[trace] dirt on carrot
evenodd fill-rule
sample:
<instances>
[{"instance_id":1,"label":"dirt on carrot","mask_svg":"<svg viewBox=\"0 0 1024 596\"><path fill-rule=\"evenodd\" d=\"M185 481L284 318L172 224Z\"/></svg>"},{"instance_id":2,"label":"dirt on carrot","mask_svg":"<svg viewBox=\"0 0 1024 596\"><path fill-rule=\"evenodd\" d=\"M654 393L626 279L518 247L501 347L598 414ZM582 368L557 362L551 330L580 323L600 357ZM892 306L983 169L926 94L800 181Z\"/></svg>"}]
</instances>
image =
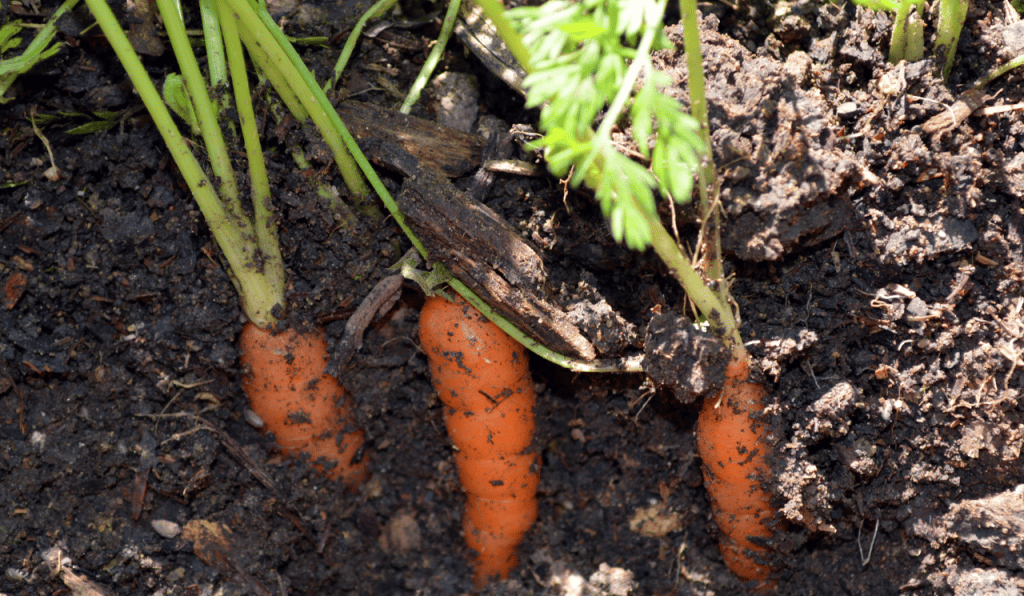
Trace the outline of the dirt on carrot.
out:
<instances>
[{"instance_id":1,"label":"dirt on carrot","mask_svg":"<svg viewBox=\"0 0 1024 596\"><path fill-rule=\"evenodd\" d=\"M420 319L420 341L427 356L433 383L441 401L446 405L445 424L456 448L455 461L461 483L467 495L463 521L464 540L472 551L475 568L474 581L479 588L494 578L506 578L519 563L515 550L537 517L536 491L540 477L540 455L531 447L535 427L534 410L536 399L525 349L471 306L460 300L456 304L436 295L425 302Z\"/></svg>"},{"instance_id":2,"label":"dirt on carrot","mask_svg":"<svg viewBox=\"0 0 1024 596\"><path fill-rule=\"evenodd\" d=\"M703 463L704 483L710 497L716 522L722 533L719 543L723 559L730 570L745 581L755 581L763 585L770 584L773 568L766 559L766 547L751 540L771 538L775 515L770 506L768 493L761 484L767 469L766 425L757 418L763 410L767 392L763 386L750 380L749 357L734 357L726 369L726 382L719 396L706 399L699 414L697 432L698 450Z\"/></svg>"},{"instance_id":3,"label":"dirt on carrot","mask_svg":"<svg viewBox=\"0 0 1024 596\"><path fill-rule=\"evenodd\" d=\"M320 331L303 332L287 329L275 334L250 323L246 324L239 339L240 359L245 369L242 385L252 409L263 421L266 432L273 434L283 453L292 456L308 454L313 464L329 478L341 480L350 486L361 484L370 476L367 461L354 461L364 441L364 431L349 429L353 422L352 410L347 393L334 377L324 374L327 358L326 344Z\"/></svg>"}]
</instances>

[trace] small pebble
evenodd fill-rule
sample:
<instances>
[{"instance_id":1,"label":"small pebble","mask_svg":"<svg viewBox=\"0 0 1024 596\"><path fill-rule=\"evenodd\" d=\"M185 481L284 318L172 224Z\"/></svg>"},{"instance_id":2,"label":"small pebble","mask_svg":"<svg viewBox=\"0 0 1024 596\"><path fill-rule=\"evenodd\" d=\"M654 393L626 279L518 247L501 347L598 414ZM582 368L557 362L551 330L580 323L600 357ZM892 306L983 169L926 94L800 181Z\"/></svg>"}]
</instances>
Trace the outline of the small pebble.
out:
<instances>
[{"instance_id":1,"label":"small pebble","mask_svg":"<svg viewBox=\"0 0 1024 596\"><path fill-rule=\"evenodd\" d=\"M850 101L842 104L837 107L837 114L840 118L847 119L856 117L860 114L860 110L856 102Z\"/></svg>"},{"instance_id":2,"label":"small pebble","mask_svg":"<svg viewBox=\"0 0 1024 596\"><path fill-rule=\"evenodd\" d=\"M46 443L47 435L38 431L33 431L30 437L30 444L34 447L40 452L44 451Z\"/></svg>"},{"instance_id":3,"label":"small pebble","mask_svg":"<svg viewBox=\"0 0 1024 596\"><path fill-rule=\"evenodd\" d=\"M262 429L265 425L265 423L260 416L247 407L244 411L244 417L247 423L257 429Z\"/></svg>"},{"instance_id":4,"label":"small pebble","mask_svg":"<svg viewBox=\"0 0 1024 596\"><path fill-rule=\"evenodd\" d=\"M29 573L25 570L9 567L5 571L5 575L7 579L13 582L28 582L30 578Z\"/></svg>"},{"instance_id":5,"label":"small pebble","mask_svg":"<svg viewBox=\"0 0 1024 596\"><path fill-rule=\"evenodd\" d=\"M172 584L181 580L185 575L185 569L181 567L178 567L168 574L167 581Z\"/></svg>"},{"instance_id":6,"label":"small pebble","mask_svg":"<svg viewBox=\"0 0 1024 596\"><path fill-rule=\"evenodd\" d=\"M419 550L422 543L421 531L413 513L406 511L402 511L395 514L388 522L380 539L381 546L387 551L402 553Z\"/></svg>"},{"instance_id":7,"label":"small pebble","mask_svg":"<svg viewBox=\"0 0 1024 596\"><path fill-rule=\"evenodd\" d=\"M1003 31L1003 37L1004 45L1009 55L1017 55L1024 51L1024 21L1019 21L1008 26Z\"/></svg>"},{"instance_id":8,"label":"small pebble","mask_svg":"<svg viewBox=\"0 0 1024 596\"><path fill-rule=\"evenodd\" d=\"M477 119L479 108L479 84L475 76L470 74L448 71L437 76L432 83L433 101L431 106L436 116L437 122L444 125L467 133L471 131Z\"/></svg>"},{"instance_id":9,"label":"small pebble","mask_svg":"<svg viewBox=\"0 0 1024 596\"><path fill-rule=\"evenodd\" d=\"M181 531L180 525L174 522L167 520L162 520L158 519L151 522L151 527L160 535L169 539L177 537Z\"/></svg>"}]
</instances>

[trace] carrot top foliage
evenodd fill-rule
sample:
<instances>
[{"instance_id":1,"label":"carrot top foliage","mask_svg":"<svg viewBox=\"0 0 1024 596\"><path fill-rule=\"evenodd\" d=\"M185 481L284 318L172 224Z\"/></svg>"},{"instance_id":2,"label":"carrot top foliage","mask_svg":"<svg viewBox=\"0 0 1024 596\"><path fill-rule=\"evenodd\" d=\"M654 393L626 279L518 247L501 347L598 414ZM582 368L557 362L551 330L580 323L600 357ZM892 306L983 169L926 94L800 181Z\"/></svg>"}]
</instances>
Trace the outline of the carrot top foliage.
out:
<instances>
[{"instance_id":1,"label":"carrot top foliage","mask_svg":"<svg viewBox=\"0 0 1024 596\"><path fill-rule=\"evenodd\" d=\"M653 249L717 333L739 354L743 351L737 320L730 304L728 281L722 272L719 243L717 189L710 149L695 0L681 0L687 56L696 56L695 63L689 65L693 117L685 112L681 104L662 90L670 84L669 76L654 69L651 52L674 47L664 31L663 19L668 0L584 0L580 2L552 0L538 7L521 7L505 12L495 9L489 15L495 22L510 21L512 34L502 33L511 46L525 46L529 75L524 79L529 107L542 107L539 125L546 135L533 145L543 150L551 171L575 187L584 184L594 191L615 240L635 250ZM699 250L709 256L707 270L699 274L658 217L655 191L676 202L688 202L698 173L705 238ZM632 160L618 149L612 135L617 126L629 131L645 163Z\"/></svg>"},{"instance_id":2,"label":"carrot top foliage","mask_svg":"<svg viewBox=\"0 0 1024 596\"><path fill-rule=\"evenodd\" d=\"M698 122L682 110L681 104L661 91L672 83L667 74L654 70L650 55L651 51L674 47L663 31L662 19L667 1L644 0L586 1L581 3L555 0L538 7L521 7L507 13L530 53L531 74L523 81L528 90L527 104L531 107L543 106L539 125L546 135L534 145L544 149L551 172L564 177L572 171L570 182L574 187L583 183L594 190L616 240L640 251L652 245L649 216L656 214L654 189L681 202L689 201L694 173L704 149L698 134ZM650 159L650 170L619 152L613 143L612 130L628 115L633 137L645 159ZM593 125L604 108L608 108L595 131Z\"/></svg>"}]
</instances>

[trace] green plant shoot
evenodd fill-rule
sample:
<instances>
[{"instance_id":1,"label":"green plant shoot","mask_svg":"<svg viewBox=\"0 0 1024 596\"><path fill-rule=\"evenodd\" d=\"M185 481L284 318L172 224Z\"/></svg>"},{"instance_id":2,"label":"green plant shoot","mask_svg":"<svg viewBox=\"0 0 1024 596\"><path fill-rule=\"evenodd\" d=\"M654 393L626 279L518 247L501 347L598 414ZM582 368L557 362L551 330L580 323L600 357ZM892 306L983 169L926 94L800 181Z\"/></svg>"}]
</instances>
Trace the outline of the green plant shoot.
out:
<instances>
[{"instance_id":1,"label":"green plant shoot","mask_svg":"<svg viewBox=\"0 0 1024 596\"><path fill-rule=\"evenodd\" d=\"M162 90L162 96L165 102L175 114L185 122L190 128L192 136L196 137L201 134L200 124L185 82L179 73L169 73L165 78Z\"/></svg>"},{"instance_id":2,"label":"green plant shoot","mask_svg":"<svg viewBox=\"0 0 1024 596\"><path fill-rule=\"evenodd\" d=\"M682 110L680 103L659 90L671 83L666 75L653 69L649 53L654 50L673 47L662 31L661 19L666 3L647 0L590 1L579 3L555 0L540 7L524 7L509 12L509 18L520 27L534 71L523 81L528 90L527 106L543 106L539 125L546 134L536 145L544 149L551 171L561 177L571 174L570 185L585 184L594 189L615 239L639 251L651 246L650 218L656 215L655 190L680 202L689 201L693 179L703 149L696 121ZM650 170L619 152L612 141L612 130L628 112L635 142L644 157L650 159ZM607 105L608 111L595 132L591 125ZM635 95L632 90L642 78Z\"/></svg>"},{"instance_id":3,"label":"green plant shoot","mask_svg":"<svg viewBox=\"0 0 1024 596\"><path fill-rule=\"evenodd\" d=\"M546 135L535 144L544 150L551 171L575 186L585 184L594 190L615 239L638 251L652 247L716 331L736 350L743 350L736 320L728 301L725 287L720 295L708 287L661 223L655 201L655 191L678 202L690 201L694 176L707 152L698 121L684 112L680 103L661 91L671 83L667 75L654 70L650 55L653 50L673 47L664 32L662 20L668 0L587 0L579 3L553 0L541 6L517 8L507 13L529 53L531 72L525 80L528 106L542 106L540 126ZM638 150L650 163L650 169L618 152L611 133L627 115ZM603 110L604 114L595 131L593 124ZM712 216L710 206L704 217Z\"/></svg>"},{"instance_id":4,"label":"green plant shoot","mask_svg":"<svg viewBox=\"0 0 1024 596\"><path fill-rule=\"evenodd\" d=\"M873 10L885 10L896 13L890 44L889 62L895 64L901 60L914 61L924 58L924 28L922 18L925 8L925 0L853 0L854 4ZM943 59L942 76L944 81L948 80L951 70L960 34L964 25L970 0L939 0L939 17L936 29L934 53Z\"/></svg>"},{"instance_id":5,"label":"green plant shoot","mask_svg":"<svg viewBox=\"0 0 1024 596\"><path fill-rule=\"evenodd\" d=\"M235 99L250 168L251 216L238 209L237 193L221 191L236 185L223 179L235 177L232 170L216 176L217 189L180 133L168 109L105 0L86 0L155 122L224 253L247 315L262 328L275 322L278 304L283 307L283 275L273 216L264 208L271 205L255 128L238 41L242 42L259 74L269 80L283 102L298 120L313 120L333 150L343 176L356 195L366 194L358 187L365 183L356 179L360 170L420 254L426 256L424 247L405 222L395 202L363 154L293 47L257 0L213 0L203 13L205 27L208 19L220 19L221 41L207 40L208 51L221 52L219 45L224 45L232 89L227 89ZM214 140L206 145L213 164L222 159L216 137L222 132L202 123L211 123L208 113L215 112L206 84L193 68L194 59L178 15L169 10L164 18L176 55L183 70L185 84L203 136ZM639 372L639 363L634 358L612 361L582 361L558 354L528 337L484 303L458 280L452 280L450 285L510 335L536 353L559 365L580 372ZM669 235L662 230L653 234L656 247ZM215 73L211 84L223 80ZM695 284L701 280L694 274Z\"/></svg>"},{"instance_id":6,"label":"green plant shoot","mask_svg":"<svg viewBox=\"0 0 1024 596\"><path fill-rule=\"evenodd\" d=\"M59 51L61 43L50 45L57 31L56 26L57 21L76 6L79 0L65 0L29 44L20 56L0 60L0 104L7 103L11 99L3 97L19 76L26 73L37 64L52 56ZM20 45L21 39L16 37L23 29L22 21L13 21L0 28L0 55L4 54Z\"/></svg>"},{"instance_id":7,"label":"green plant shoot","mask_svg":"<svg viewBox=\"0 0 1024 596\"><path fill-rule=\"evenodd\" d=\"M253 200L251 217L242 209L234 174L213 106L176 9L168 0L161 0L160 7L179 63L183 68L190 99L194 105L213 168L220 179L215 187L181 135L160 95L105 0L85 0L128 73L190 188L218 244L223 251L247 316L262 328L271 325L284 305L284 275L276 235L276 229L259 189L265 187L257 175L252 176ZM236 94L243 126L255 130L255 123L245 116L249 94L246 88L241 94ZM262 162L262 153L247 146L249 160Z\"/></svg>"},{"instance_id":8,"label":"green plant shoot","mask_svg":"<svg viewBox=\"0 0 1024 596\"><path fill-rule=\"evenodd\" d=\"M964 25L969 5L969 0L941 0L939 7L939 18L936 31L935 50L938 55L946 57L942 71L943 80L948 81L961 31Z\"/></svg>"},{"instance_id":9,"label":"green plant shoot","mask_svg":"<svg viewBox=\"0 0 1024 596\"><path fill-rule=\"evenodd\" d=\"M906 60L910 62L921 60L924 56L924 35L923 22L921 18L924 8L924 0L917 2L910 0L902 0L895 9L896 15L890 42L889 62L895 64L902 60Z\"/></svg>"}]
</instances>

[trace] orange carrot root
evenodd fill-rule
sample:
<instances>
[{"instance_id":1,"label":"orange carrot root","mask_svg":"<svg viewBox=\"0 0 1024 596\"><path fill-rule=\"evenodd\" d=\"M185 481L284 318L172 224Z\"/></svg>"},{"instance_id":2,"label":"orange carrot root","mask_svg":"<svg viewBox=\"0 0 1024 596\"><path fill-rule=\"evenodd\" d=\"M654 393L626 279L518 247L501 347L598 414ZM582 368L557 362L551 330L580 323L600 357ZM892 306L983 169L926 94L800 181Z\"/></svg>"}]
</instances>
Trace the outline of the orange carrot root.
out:
<instances>
[{"instance_id":1,"label":"orange carrot root","mask_svg":"<svg viewBox=\"0 0 1024 596\"><path fill-rule=\"evenodd\" d=\"M710 497L716 522L721 530L720 547L725 564L738 576L746 581L769 582L773 571L772 567L764 561L766 550L764 546L752 543L751 538L771 538L774 521L768 493L761 484L761 477L768 471L765 426L755 418L763 411L766 391L762 385L750 381L749 358L733 359L727 367L725 386L721 393L721 404L714 398L705 400L698 419L698 450L703 463L704 483Z\"/></svg>"},{"instance_id":2,"label":"orange carrot root","mask_svg":"<svg viewBox=\"0 0 1024 596\"><path fill-rule=\"evenodd\" d=\"M420 318L420 339L427 356L434 386L446 408L445 421L450 437L458 450L455 455L456 468L467 497L463 519L464 537L474 556L476 586L481 587L495 577L505 579L518 564L515 550L537 517L536 491L540 476L540 455L531 448L535 426L534 411L536 400L525 349L465 302L452 303L440 297L430 297L425 303Z\"/></svg>"},{"instance_id":3,"label":"orange carrot root","mask_svg":"<svg viewBox=\"0 0 1024 596\"><path fill-rule=\"evenodd\" d=\"M246 324L239 339L240 359L246 369L241 386L249 399L251 409L264 421L267 432L273 433L283 453L292 456L302 453L308 454L316 467L331 479L339 479L352 487L368 480L369 470L366 461L351 462L364 441L363 430L341 432L353 422L352 408L345 390L334 377L324 373L327 362L327 345L319 332L300 333L291 328L274 334L251 323ZM336 464L330 469L317 461L322 459Z\"/></svg>"}]
</instances>

